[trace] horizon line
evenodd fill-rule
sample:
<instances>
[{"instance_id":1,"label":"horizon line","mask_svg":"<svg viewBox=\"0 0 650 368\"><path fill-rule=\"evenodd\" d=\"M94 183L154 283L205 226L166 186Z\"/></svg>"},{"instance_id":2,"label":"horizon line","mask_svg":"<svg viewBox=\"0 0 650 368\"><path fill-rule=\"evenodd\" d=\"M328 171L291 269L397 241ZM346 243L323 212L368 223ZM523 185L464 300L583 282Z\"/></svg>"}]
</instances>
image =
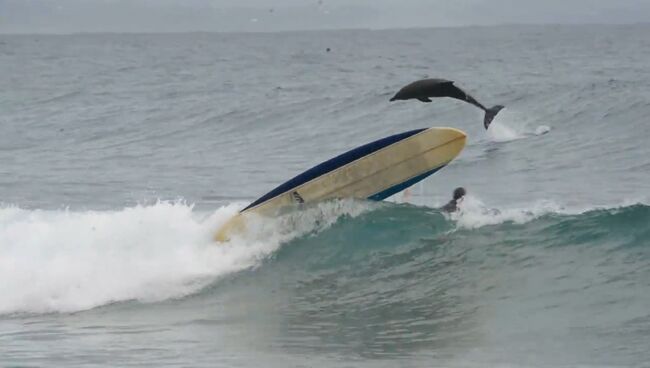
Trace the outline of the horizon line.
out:
<instances>
[{"instance_id":1,"label":"horizon line","mask_svg":"<svg viewBox=\"0 0 650 368\"><path fill-rule=\"evenodd\" d=\"M577 27L590 26L639 26L650 25L650 21L645 21L641 22L588 22L582 23L560 22L538 23L520 23L512 22L493 24L477 24L455 25L427 26L399 27L373 28L369 27L318 28L275 30L262 31L242 30L200 30L156 31L85 31L69 31L59 32L55 31L29 32L4 32L0 31L0 36L57 36L80 35L100 35L104 34L123 35L190 34L274 34L304 32L334 32L357 31L395 31L416 30L439 29L470 28L524 27L555 26L573 26Z\"/></svg>"}]
</instances>

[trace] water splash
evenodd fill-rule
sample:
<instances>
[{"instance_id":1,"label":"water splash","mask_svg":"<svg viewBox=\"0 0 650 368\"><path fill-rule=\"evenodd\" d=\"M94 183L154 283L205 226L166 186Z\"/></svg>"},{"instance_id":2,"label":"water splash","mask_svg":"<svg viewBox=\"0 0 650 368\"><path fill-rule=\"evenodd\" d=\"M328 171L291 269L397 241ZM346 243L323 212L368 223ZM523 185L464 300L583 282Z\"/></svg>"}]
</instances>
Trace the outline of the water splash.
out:
<instances>
[{"instance_id":1,"label":"water splash","mask_svg":"<svg viewBox=\"0 0 650 368\"><path fill-rule=\"evenodd\" d=\"M371 208L368 204L351 201L335 201L308 208L304 211L289 213L273 219L256 218L247 234L219 246L212 239L215 230L241 208L242 204L232 204L218 209L212 213L194 212L193 206L182 203L160 202L150 206L134 206L117 211L87 212L28 210L13 207L0 208L0 292L0 314L20 312L38 313L79 311L110 303L132 300L151 302L183 297L196 292L222 276L259 265L266 257L292 238L325 229L335 223L340 216L356 216Z\"/></svg>"},{"instance_id":2,"label":"water splash","mask_svg":"<svg viewBox=\"0 0 650 368\"><path fill-rule=\"evenodd\" d=\"M458 228L474 229L489 225L495 225L507 222L522 224L533 220L549 213L569 213L566 209L557 203L550 201L538 201L525 208L515 208L501 209L491 208L487 206L477 197L470 195L466 195L459 205L459 211L451 214L450 218L456 222Z\"/></svg>"},{"instance_id":3,"label":"water splash","mask_svg":"<svg viewBox=\"0 0 650 368\"><path fill-rule=\"evenodd\" d=\"M547 134L551 129L548 125L543 125L535 126L535 122L534 119L519 112L507 109L504 109L494 120L487 132L489 139L495 142L505 142L522 139L532 136Z\"/></svg>"}]
</instances>

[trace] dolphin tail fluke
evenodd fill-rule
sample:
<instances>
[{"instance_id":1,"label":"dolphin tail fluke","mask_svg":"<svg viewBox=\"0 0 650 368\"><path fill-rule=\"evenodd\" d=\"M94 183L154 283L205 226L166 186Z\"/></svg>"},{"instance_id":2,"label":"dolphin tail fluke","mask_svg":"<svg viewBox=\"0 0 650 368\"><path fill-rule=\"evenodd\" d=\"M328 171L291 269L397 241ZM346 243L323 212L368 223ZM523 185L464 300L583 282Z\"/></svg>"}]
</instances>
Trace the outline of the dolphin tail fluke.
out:
<instances>
[{"instance_id":1,"label":"dolphin tail fluke","mask_svg":"<svg viewBox=\"0 0 650 368\"><path fill-rule=\"evenodd\" d=\"M486 131L494 118L498 113L498 112L504 108L505 107L501 105L497 105L492 107L485 110L484 125Z\"/></svg>"}]
</instances>

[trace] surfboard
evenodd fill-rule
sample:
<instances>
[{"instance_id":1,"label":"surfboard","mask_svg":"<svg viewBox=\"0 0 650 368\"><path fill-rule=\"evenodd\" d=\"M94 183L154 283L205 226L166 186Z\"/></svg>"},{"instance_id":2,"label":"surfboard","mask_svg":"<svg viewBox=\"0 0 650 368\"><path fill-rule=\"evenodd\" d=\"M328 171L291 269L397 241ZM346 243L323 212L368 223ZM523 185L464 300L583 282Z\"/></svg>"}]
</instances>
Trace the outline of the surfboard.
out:
<instances>
[{"instance_id":1,"label":"surfboard","mask_svg":"<svg viewBox=\"0 0 650 368\"><path fill-rule=\"evenodd\" d=\"M274 211L296 204L317 202L340 198L353 198L380 201L413 185L440 170L452 161L464 148L466 141L466 134L458 129L443 127L434 127L413 130L389 136L353 149L320 164L296 176L257 199L224 224L216 233L215 240L222 242L228 240L234 233L245 231L245 219L247 214L272 215Z\"/></svg>"}]
</instances>

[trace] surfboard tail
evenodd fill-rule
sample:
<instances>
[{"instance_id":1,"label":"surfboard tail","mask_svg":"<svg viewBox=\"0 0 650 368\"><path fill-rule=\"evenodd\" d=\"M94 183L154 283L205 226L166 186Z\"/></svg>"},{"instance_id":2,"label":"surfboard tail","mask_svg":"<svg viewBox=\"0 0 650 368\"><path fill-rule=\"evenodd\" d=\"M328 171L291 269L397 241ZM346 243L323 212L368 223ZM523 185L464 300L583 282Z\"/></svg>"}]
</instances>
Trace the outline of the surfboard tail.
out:
<instances>
[{"instance_id":1,"label":"surfboard tail","mask_svg":"<svg viewBox=\"0 0 650 368\"><path fill-rule=\"evenodd\" d=\"M238 213L221 226L214 236L214 239L218 242L222 243L230 240L232 235L240 234L244 232L246 228L245 220L241 213Z\"/></svg>"},{"instance_id":2,"label":"surfboard tail","mask_svg":"<svg viewBox=\"0 0 650 368\"><path fill-rule=\"evenodd\" d=\"M501 105L496 105L492 107L485 110L484 125L484 126L486 130L490 127L489 126L494 118L498 113L500 111L505 107Z\"/></svg>"}]
</instances>

